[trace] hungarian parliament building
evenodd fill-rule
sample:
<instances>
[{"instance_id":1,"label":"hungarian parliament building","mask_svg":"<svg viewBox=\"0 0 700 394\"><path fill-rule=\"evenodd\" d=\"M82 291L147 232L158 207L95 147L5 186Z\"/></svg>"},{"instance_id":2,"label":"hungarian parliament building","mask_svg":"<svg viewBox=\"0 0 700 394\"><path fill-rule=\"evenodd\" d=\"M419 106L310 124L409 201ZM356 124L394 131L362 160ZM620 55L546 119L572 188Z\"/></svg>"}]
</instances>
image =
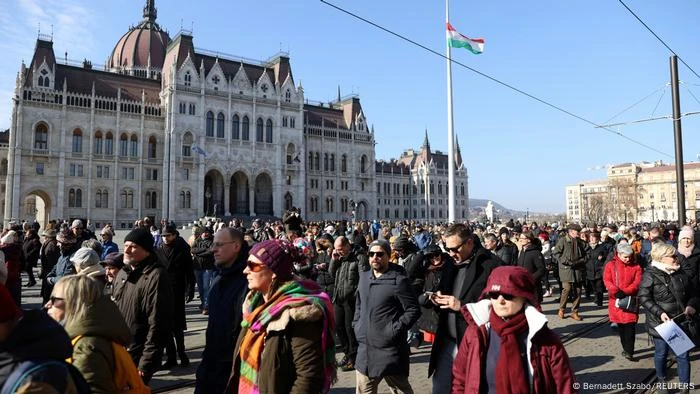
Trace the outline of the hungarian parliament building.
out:
<instances>
[{"instance_id":1,"label":"hungarian parliament building","mask_svg":"<svg viewBox=\"0 0 700 394\"><path fill-rule=\"evenodd\" d=\"M416 141L423 137L422 148L405 150L397 159L377 160L375 156L375 130L369 126L358 95L348 95L327 103L310 103L301 84L295 84L288 54L282 52L260 63L195 48L192 32L182 30L173 38L158 25L154 0L148 0L143 9L143 20L119 38L105 66L95 67L88 61L77 63L55 57L52 37L39 34L30 64L22 63L16 82L10 128L0 134L0 202L5 226L10 220L47 222L52 219L90 219L98 228L107 223L127 230L137 218L169 219L181 225L203 216L278 217L292 207L298 207L307 221L354 219L419 220L425 222L445 222L448 217L448 155L430 149L427 131L415 130ZM456 143L455 165L456 220L468 218L468 175Z\"/></svg>"}]
</instances>

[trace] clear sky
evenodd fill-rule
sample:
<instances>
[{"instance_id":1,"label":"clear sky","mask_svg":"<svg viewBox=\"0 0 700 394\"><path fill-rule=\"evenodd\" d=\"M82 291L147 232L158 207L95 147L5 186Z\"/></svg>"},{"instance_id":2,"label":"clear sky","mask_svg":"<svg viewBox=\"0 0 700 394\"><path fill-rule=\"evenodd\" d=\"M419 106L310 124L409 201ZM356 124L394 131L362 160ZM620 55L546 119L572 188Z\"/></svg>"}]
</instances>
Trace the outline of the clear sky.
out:
<instances>
[{"instance_id":1,"label":"clear sky","mask_svg":"<svg viewBox=\"0 0 700 394\"><path fill-rule=\"evenodd\" d=\"M339 85L342 94L359 93L367 120L376 127L377 159L397 158L406 148L419 148L427 128L432 149L447 151L446 82L445 60L335 10L317 0L260 0L248 2L157 0L158 22L174 37L182 27L193 32L195 47L258 60L267 59L281 50L290 52L294 80L303 84L308 100L334 100ZM618 1L609 0L476 1L453 0L450 6L451 24L463 34L486 39L485 53L477 56L462 49L454 49L452 58L594 122L603 123L648 95L648 98L613 120L623 122L670 114L669 53ZM671 156L647 149L534 101L458 66L453 67L455 129L469 173L471 198L490 198L510 208L535 211L564 212L564 186L585 180L605 178L605 171L591 168L631 161L673 161L673 126L670 119L618 127L614 129ZM143 1L35 0L4 0L0 16L0 129L9 127L15 77L22 61L30 62L40 23L42 35L53 33L56 58L87 59L103 65L120 37L142 18ZM338 5L408 37L439 52L445 53L445 8L442 0L333 0ZM700 2L695 0L625 1L691 67L700 74ZM680 63L682 112L700 111L700 79ZM700 151L699 115L683 118L685 161L696 161Z\"/></svg>"}]
</instances>

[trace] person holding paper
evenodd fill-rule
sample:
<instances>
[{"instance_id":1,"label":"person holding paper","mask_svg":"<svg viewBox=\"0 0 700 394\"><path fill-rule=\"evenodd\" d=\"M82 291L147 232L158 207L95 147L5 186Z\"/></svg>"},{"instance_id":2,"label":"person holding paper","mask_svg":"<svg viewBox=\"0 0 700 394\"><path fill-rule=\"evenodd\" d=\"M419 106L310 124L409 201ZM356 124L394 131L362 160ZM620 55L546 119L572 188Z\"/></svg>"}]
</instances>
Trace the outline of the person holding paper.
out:
<instances>
[{"instance_id":1,"label":"person holding paper","mask_svg":"<svg viewBox=\"0 0 700 394\"><path fill-rule=\"evenodd\" d=\"M646 323L649 334L654 338L655 349L654 358L656 373L659 382L664 382L668 380L666 364L666 360L670 347L660 336L655 327L681 314L694 315L700 306L700 300L696 295L692 280L680 266L677 259L676 249L672 246L662 243L657 243L652 246L651 255L652 261L650 267L644 272L638 293L641 304L646 309ZM688 384L690 380L690 366L688 352L676 355L679 379L681 384ZM680 393L688 393L688 387Z\"/></svg>"},{"instance_id":2,"label":"person holding paper","mask_svg":"<svg viewBox=\"0 0 700 394\"><path fill-rule=\"evenodd\" d=\"M623 350L621 355L630 361L637 361L634 357L634 344L639 311L638 306L631 311L620 308L616 304L616 299L622 300L630 296L635 297L638 292L642 276L642 268L637 264L633 250L630 244L621 241L617 246L615 255L611 261L605 265L603 279L608 292L609 303L608 308L610 321L617 324Z\"/></svg>"}]
</instances>

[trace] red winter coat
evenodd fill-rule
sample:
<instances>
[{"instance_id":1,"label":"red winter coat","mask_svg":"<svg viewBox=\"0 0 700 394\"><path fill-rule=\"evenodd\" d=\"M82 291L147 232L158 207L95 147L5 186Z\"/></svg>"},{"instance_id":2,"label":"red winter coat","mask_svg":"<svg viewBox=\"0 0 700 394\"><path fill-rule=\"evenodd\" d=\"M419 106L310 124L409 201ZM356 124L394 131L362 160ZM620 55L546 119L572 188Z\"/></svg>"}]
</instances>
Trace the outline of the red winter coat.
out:
<instances>
[{"instance_id":1,"label":"red winter coat","mask_svg":"<svg viewBox=\"0 0 700 394\"><path fill-rule=\"evenodd\" d=\"M544 393L559 394L579 393L574 387L574 375L565 349L558 336L546 326L547 318L533 306L526 305L525 312L529 327L527 340L528 358L530 360L529 371L532 377L530 392L536 394ZM461 310L467 322L467 328L460 344L456 358L453 364L453 375L452 394L480 394L486 387L485 374L483 370L488 349L489 321L491 306L491 300L483 300L476 303L466 304Z\"/></svg>"},{"instance_id":2,"label":"red winter coat","mask_svg":"<svg viewBox=\"0 0 700 394\"><path fill-rule=\"evenodd\" d=\"M609 318L612 323L635 323L638 321L639 309L635 312L628 312L615 306L616 294L618 290L622 290L626 295L636 296L638 292L643 272L632 256L629 263L624 263L616 254L610 262L606 264L603 277L604 283L608 291L609 303L608 302ZM617 270L617 283L616 285L615 272Z\"/></svg>"}]
</instances>

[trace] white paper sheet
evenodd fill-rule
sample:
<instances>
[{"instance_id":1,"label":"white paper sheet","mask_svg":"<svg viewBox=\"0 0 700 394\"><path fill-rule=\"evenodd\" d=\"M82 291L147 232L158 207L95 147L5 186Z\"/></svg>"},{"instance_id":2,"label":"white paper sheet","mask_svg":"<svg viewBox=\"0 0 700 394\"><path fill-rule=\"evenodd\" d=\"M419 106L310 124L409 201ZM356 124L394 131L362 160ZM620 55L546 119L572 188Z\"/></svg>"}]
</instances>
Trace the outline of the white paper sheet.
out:
<instances>
[{"instance_id":1,"label":"white paper sheet","mask_svg":"<svg viewBox=\"0 0 700 394\"><path fill-rule=\"evenodd\" d=\"M677 356L690 350L695 346L693 342L677 324L673 320L669 320L655 327L656 330L672 349Z\"/></svg>"}]
</instances>

